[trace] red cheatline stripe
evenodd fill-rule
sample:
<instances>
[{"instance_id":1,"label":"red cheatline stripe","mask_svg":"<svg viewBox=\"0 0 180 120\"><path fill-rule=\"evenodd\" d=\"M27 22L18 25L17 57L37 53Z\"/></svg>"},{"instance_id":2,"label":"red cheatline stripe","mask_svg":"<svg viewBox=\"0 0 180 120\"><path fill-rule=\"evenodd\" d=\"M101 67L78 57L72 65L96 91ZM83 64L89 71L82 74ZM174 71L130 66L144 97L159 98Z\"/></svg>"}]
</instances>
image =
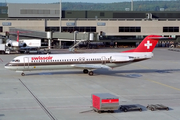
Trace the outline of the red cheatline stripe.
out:
<instances>
[{"instance_id":1,"label":"red cheatline stripe","mask_svg":"<svg viewBox=\"0 0 180 120\"><path fill-rule=\"evenodd\" d=\"M104 99L100 102L105 103L119 103L119 99Z\"/></svg>"}]
</instances>

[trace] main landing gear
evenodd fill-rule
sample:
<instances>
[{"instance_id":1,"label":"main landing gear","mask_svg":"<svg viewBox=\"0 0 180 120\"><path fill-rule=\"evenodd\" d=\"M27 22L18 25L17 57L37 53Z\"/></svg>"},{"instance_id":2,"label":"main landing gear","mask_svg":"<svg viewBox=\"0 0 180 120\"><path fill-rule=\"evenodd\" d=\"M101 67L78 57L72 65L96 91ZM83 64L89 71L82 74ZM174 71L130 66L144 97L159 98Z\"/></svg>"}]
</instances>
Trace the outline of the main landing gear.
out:
<instances>
[{"instance_id":1,"label":"main landing gear","mask_svg":"<svg viewBox=\"0 0 180 120\"><path fill-rule=\"evenodd\" d=\"M85 74L90 74L88 75L93 76L94 72L93 74L93 71L88 71L88 69L84 69L83 72Z\"/></svg>"}]
</instances>

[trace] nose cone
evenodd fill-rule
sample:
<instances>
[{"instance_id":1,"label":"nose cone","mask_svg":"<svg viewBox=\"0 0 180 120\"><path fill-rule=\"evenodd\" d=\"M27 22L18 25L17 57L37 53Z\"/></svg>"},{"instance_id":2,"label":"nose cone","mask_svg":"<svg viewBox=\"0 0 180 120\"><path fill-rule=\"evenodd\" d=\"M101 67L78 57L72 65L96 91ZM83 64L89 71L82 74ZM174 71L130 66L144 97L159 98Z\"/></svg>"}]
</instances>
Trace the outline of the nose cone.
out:
<instances>
[{"instance_id":1,"label":"nose cone","mask_svg":"<svg viewBox=\"0 0 180 120\"><path fill-rule=\"evenodd\" d=\"M7 63L4 67L8 69L11 65L10 63Z\"/></svg>"}]
</instances>

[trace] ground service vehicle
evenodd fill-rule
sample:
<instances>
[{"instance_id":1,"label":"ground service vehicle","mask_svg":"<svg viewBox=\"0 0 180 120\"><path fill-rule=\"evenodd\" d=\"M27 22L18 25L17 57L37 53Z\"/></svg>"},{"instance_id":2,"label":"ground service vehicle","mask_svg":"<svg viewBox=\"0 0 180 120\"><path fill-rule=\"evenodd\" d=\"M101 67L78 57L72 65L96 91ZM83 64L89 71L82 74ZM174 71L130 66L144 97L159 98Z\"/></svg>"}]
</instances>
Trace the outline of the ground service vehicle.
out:
<instances>
[{"instance_id":1,"label":"ground service vehicle","mask_svg":"<svg viewBox=\"0 0 180 120\"><path fill-rule=\"evenodd\" d=\"M142 108L138 107L135 105L121 105L119 109L122 111L126 112L129 111L133 111L137 110L142 111Z\"/></svg>"},{"instance_id":2,"label":"ground service vehicle","mask_svg":"<svg viewBox=\"0 0 180 120\"><path fill-rule=\"evenodd\" d=\"M151 104L147 106L147 109L150 109L151 111L158 110L167 110L168 112L169 109L170 108L161 104Z\"/></svg>"}]
</instances>

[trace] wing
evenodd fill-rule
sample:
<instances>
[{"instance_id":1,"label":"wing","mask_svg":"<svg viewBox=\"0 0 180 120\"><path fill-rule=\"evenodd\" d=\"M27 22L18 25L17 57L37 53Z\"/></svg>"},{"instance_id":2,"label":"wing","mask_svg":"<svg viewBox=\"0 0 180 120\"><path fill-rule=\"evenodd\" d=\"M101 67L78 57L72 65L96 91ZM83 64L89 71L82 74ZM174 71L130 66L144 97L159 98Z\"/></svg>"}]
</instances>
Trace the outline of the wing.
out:
<instances>
[{"instance_id":1,"label":"wing","mask_svg":"<svg viewBox=\"0 0 180 120\"><path fill-rule=\"evenodd\" d=\"M103 68L108 69L112 69L112 68L106 65L94 64L72 64L74 65L70 65L77 68L81 68L86 69L84 68L89 69L94 69Z\"/></svg>"}]
</instances>

